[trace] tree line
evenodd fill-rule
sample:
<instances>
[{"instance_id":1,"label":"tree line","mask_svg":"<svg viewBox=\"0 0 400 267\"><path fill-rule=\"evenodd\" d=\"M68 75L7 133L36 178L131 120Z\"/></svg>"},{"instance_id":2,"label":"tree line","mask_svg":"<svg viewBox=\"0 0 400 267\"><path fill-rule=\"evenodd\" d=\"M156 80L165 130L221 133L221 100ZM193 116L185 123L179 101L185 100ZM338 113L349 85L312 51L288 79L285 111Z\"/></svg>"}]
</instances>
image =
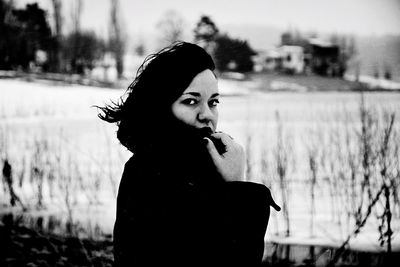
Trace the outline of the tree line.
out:
<instances>
[{"instance_id":1,"label":"tree line","mask_svg":"<svg viewBox=\"0 0 400 267\"><path fill-rule=\"evenodd\" d=\"M47 13L38 3L31 3L22 8L17 8L13 5L13 1L0 0L0 69L5 70L39 71L44 72L79 74L86 74L94 68L96 63L105 68L109 68L111 63L104 59L106 54L110 54L120 79L123 75L124 67L123 57L127 49L127 38L121 21L119 0L110 0L111 5L109 19L108 37L104 38L91 30L83 30L81 26L81 16L83 8L83 0L75 0L71 2L71 13L68 19L72 25L67 31L65 23L66 19L63 16L65 7L61 0L51 0L53 12L50 18ZM246 41L230 37L227 33L222 33L209 16L202 16L193 30L193 41L203 46L214 57L218 71L226 71L231 70L243 72L251 71L254 67L251 58L256 53ZM157 24L162 36L160 42L160 46L166 46L176 41L184 39L182 35L185 25L184 20L174 11L168 11ZM140 44L135 49L136 53L143 56L146 51L144 44Z\"/></svg>"},{"instance_id":2,"label":"tree line","mask_svg":"<svg viewBox=\"0 0 400 267\"><path fill-rule=\"evenodd\" d=\"M253 64L252 56L257 55L256 51L252 48L246 40L232 37L227 33L222 33L213 20L208 15L202 15L193 30L194 42L205 48L208 53L214 58L217 70L222 71L228 71L249 72L253 70ZM163 20L161 20L159 24L165 26L162 30L163 40L170 42L178 41L182 36L183 29L182 23L178 23L176 22L183 20L175 13L168 12Z\"/></svg>"},{"instance_id":3,"label":"tree line","mask_svg":"<svg viewBox=\"0 0 400 267\"><path fill-rule=\"evenodd\" d=\"M97 65L106 69L114 65L119 78L122 78L124 71L124 56L127 50L127 36L121 20L119 0L110 0L108 33L107 37L100 36L92 30L82 29L81 24L83 5L83 0L75 0L68 2L71 6L70 20L72 25L67 31L65 24L64 11L65 7L61 0L51 0L53 12L51 19L47 17L47 12L36 3L27 4L24 8L17 8L13 5L13 1L5 0L0 0L0 70L18 70L29 71L36 70L44 72L79 74L88 74ZM254 68L254 62L253 58L257 53L246 40L232 37L228 33L221 31L211 17L203 14L195 25L192 31L192 41L202 46L211 54L215 61L217 70L221 72L229 71L244 72L251 72ZM346 71L348 61L356 54L354 38L336 35L331 37L331 43L339 49L336 57L321 55L314 61L318 63L327 61L326 67L321 70L319 74L323 74L329 70L329 66L341 76ZM173 9L164 14L156 26L160 34L159 47L164 47L174 42L186 39L184 33L186 25L184 19ZM316 34L308 36L297 32L284 32L281 37L281 45L294 45L303 47L305 54L312 54L309 38L316 37ZM147 51L143 42L135 46L135 53L143 57ZM319 69L315 67L314 73L318 73Z\"/></svg>"},{"instance_id":4,"label":"tree line","mask_svg":"<svg viewBox=\"0 0 400 267\"><path fill-rule=\"evenodd\" d=\"M0 70L17 70L30 71L36 69L46 72L71 73L82 74L93 69L96 61L102 59L107 51L114 56L118 76L121 77L123 72L123 56L125 48L126 40L121 29L121 23L118 15L119 9L119 0L111 0L109 34L108 38L101 37L91 30L81 30L81 16L83 8L83 0L77 0L73 2L71 15L72 29L66 31L63 15L63 4L61 0L52 0L53 15L51 19L54 26L52 31L47 12L36 3L27 4L24 8L16 8L12 1L0 0Z\"/></svg>"}]
</instances>

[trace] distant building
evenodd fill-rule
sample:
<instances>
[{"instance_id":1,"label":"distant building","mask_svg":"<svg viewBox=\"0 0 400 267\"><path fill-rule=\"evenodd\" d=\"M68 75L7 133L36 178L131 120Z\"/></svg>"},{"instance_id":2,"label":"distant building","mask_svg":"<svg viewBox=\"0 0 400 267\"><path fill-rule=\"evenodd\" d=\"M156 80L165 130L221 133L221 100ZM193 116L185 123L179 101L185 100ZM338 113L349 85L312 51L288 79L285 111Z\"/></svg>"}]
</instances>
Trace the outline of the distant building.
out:
<instances>
[{"instance_id":1,"label":"distant building","mask_svg":"<svg viewBox=\"0 0 400 267\"><path fill-rule=\"evenodd\" d=\"M299 40L291 39L284 34L282 41L283 45L275 48L264 51L258 51L258 53L253 59L255 67L254 71L275 71L293 74L308 73L314 73L322 76L339 77L343 77L346 67L345 55L339 46L330 42L327 42L317 38L299 38Z\"/></svg>"},{"instance_id":2,"label":"distant building","mask_svg":"<svg viewBox=\"0 0 400 267\"><path fill-rule=\"evenodd\" d=\"M252 58L254 65L254 71L258 72L265 71L273 71L278 70L281 68L282 64L282 56L278 49L274 48L274 49L265 50L261 51L257 51L257 54L252 57Z\"/></svg>"},{"instance_id":3,"label":"distant building","mask_svg":"<svg viewBox=\"0 0 400 267\"><path fill-rule=\"evenodd\" d=\"M292 46L287 45L265 51L259 51L257 55L253 58L255 69L255 71L276 71L289 73L294 74L298 74L303 72L305 64L304 61L304 49L300 46Z\"/></svg>"},{"instance_id":4,"label":"distant building","mask_svg":"<svg viewBox=\"0 0 400 267\"><path fill-rule=\"evenodd\" d=\"M341 77L343 76L345 70L344 61L341 57L340 46L314 38L309 39L309 48L310 52L306 64L310 67L311 71L322 76Z\"/></svg>"},{"instance_id":5,"label":"distant building","mask_svg":"<svg viewBox=\"0 0 400 267\"><path fill-rule=\"evenodd\" d=\"M282 66L282 57L281 53L278 49L274 49L267 52L267 56L266 56L264 64L265 64L265 69L270 70L280 70Z\"/></svg>"},{"instance_id":6,"label":"distant building","mask_svg":"<svg viewBox=\"0 0 400 267\"><path fill-rule=\"evenodd\" d=\"M298 74L303 72L304 70L305 63L304 58L304 51L303 47L299 46L291 45L284 45L279 48L281 57L282 57L282 65L281 67L283 71L294 74Z\"/></svg>"}]
</instances>

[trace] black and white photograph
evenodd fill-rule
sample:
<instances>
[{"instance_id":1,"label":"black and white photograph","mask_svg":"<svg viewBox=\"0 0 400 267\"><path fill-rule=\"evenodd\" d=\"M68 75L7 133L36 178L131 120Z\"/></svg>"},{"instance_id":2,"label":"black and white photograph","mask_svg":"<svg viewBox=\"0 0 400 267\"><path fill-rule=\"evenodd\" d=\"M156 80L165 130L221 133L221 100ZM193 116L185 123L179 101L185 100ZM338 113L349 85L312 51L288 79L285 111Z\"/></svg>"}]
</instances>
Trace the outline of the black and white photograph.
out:
<instances>
[{"instance_id":1,"label":"black and white photograph","mask_svg":"<svg viewBox=\"0 0 400 267\"><path fill-rule=\"evenodd\" d=\"M397 267L400 261L400 0L145 0L0 0L0 267L54 267L139 267L164 266L187 267L323 267Z\"/></svg>"}]
</instances>

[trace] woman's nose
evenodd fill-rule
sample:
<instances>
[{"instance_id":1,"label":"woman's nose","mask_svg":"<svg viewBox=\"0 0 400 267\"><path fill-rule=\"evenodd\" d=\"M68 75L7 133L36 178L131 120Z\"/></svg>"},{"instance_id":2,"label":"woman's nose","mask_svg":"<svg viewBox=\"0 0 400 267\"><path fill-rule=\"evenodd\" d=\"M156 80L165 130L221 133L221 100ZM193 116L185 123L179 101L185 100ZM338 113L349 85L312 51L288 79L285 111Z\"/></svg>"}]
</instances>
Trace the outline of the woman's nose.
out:
<instances>
[{"instance_id":1,"label":"woman's nose","mask_svg":"<svg viewBox=\"0 0 400 267\"><path fill-rule=\"evenodd\" d=\"M213 113L208 105L203 105L198 114L198 119L201 121L211 121L213 119L214 113Z\"/></svg>"}]
</instances>

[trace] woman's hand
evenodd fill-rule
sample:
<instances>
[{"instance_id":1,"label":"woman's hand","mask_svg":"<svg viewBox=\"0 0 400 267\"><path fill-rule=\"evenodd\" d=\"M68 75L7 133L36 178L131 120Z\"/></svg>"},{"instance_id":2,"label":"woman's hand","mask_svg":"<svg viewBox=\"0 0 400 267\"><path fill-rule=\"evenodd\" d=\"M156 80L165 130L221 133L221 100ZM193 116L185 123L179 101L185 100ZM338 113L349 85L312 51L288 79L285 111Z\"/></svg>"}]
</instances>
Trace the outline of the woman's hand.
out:
<instances>
[{"instance_id":1,"label":"woman's hand","mask_svg":"<svg viewBox=\"0 0 400 267\"><path fill-rule=\"evenodd\" d=\"M241 145L237 143L228 135L222 132L212 134L212 136L217 139L220 139L225 146L226 153L219 154L213 142L208 138L203 138L207 140L207 148L218 171L222 176L225 181L242 181L244 177L245 163L245 154L244 150Z\"/></svg>"}]
</instances>

